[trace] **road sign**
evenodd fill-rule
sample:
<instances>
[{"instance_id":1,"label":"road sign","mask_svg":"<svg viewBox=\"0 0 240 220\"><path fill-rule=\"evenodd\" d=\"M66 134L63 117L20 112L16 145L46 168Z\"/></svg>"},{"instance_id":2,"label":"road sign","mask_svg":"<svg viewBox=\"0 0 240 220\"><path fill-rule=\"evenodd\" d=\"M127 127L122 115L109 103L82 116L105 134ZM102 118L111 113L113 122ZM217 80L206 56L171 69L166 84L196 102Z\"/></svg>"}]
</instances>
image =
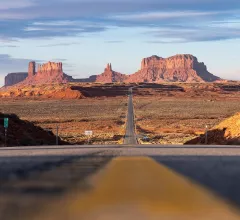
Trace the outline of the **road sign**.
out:
<instances>
[{"instance_id":1,"label":"road sign","mask_svg":"<svg viewBox=\"0 0 240 220\"><path fill-rule=\"evenodd\" d=\"M93 131L85 131L85 135L88 136L92 136L93 135Z\"/></svg>"},{"instance_id":2,"label":"road sign","mask_svg":"<svg viewBox=\"0 0 240 220\"><path fill-rule=\"evenodd\" d=\"M9 122L8 124L9 120L8 118L4 118L4 128L8 128L8 127Z\"/></svg>"}]
</instances>

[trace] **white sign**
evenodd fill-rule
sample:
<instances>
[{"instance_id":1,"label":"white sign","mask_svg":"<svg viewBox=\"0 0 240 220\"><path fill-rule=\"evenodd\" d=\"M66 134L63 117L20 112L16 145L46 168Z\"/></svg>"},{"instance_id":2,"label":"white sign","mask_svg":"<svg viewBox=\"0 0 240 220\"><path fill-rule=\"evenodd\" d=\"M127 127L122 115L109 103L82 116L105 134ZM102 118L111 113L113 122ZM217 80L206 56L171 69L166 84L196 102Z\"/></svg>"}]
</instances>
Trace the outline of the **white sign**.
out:
<instances>
[{"instance_id":1,"label":"white sign","mask_svg":"<svg viewBox=\"0 0 240 220\"><path fill-rule=\"evenodd\" d=\"M85 135L88 136L92 136L93 135L93 131L85 131Z\"/></svg>"}]
</instances>

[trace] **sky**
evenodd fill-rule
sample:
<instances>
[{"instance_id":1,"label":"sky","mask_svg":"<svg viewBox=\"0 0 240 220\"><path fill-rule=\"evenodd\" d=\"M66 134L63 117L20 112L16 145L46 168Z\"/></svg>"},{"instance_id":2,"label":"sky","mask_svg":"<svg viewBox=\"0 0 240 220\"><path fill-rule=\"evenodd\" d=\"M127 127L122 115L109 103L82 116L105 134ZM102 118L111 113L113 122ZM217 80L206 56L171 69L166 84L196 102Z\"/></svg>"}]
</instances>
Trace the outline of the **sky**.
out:
<instances>
[{"instance_id":1,"label":"sky","mask_svg":"<svg viewBox=\"0 0 240 220\"><path fill-rule=\"evenodd\" d=\"M27 72L28 62L33 60L39 63L43 63L48 61L63 62L64 72L77 78L82 78L102 73L107 63L112 63L113 69L122 73L130 74L139 70L142 58L157 55L163 57L168 57L177 54L192 54L197 57L199 61L206 64L210 72L225 79L240 80L240 0L124 0L0 0L0 85L3 85L4 76L11 72Z\"/></svg>"}]
</instances>

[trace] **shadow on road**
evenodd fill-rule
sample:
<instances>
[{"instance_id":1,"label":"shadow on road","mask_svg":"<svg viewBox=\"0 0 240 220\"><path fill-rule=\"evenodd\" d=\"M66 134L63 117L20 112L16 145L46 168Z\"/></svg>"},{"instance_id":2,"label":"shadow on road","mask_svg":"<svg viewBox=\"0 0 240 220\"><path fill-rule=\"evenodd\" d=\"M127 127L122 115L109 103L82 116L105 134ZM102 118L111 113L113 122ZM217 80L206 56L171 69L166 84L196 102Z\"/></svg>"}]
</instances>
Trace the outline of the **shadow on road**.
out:
<instances>
[{"instance_id":1,"label":"shadow on road","mask_svg":"<svg viewBox=\"0 0 240 220\"><path fill-rule=\"evenodd\" d=\"M159 156L154 158L155 160L171 169L176 172L205 187L209 189L223 198L233 203L238 206L240 206L240 156L177 156L171 156L163 157Z\"/></svg>"}]
</instances>

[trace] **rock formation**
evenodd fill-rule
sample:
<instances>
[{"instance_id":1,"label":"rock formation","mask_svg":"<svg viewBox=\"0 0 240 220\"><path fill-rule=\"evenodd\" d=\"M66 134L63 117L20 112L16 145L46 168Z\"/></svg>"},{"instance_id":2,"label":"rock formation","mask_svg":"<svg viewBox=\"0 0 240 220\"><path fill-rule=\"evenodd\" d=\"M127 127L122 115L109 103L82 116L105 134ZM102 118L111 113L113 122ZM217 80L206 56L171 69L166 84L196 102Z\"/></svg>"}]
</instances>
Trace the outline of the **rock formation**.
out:
<instances>
[{"instance_id":1,"label":"rock formation","mask_svg":"<svg viewBox=\"0 0 240 220\"><path fill-rule=\"evenodd\" d=\"M43 74L48 73L57 72L61 74L63 74L62 62L61 64L61 62L57 63L53 62L48 62L48 63L40 65L38 65L38 68L37 73L41 73Z\"/></svg>"},{"instance_id":2,"label":"rock formation","mask_svg":"<svg viewBox=\"0 0 240 220\"><path fill-rule=\"evenodd\" d=\"M56 137L52 132L46 131L42 128L33 124L33 123L25 120L21 120L17 115L13 114L4 114L0 112L0 147L3 147L4 145L5 140L4 135L3 118L5 117L9 118L9 124L11 125L8 129L8 133L7 146L31 146L50 145L55 145L56 143ZM68 143L60 139L59 138L59 143L60 145L64 145L68 144Z\"/></svg>"},{"instance_id":3,"label":"rock formation","mask_svg":"<svg viewBox=\"0 0 240 220\"><path fill-rule=\"evenodd\" d=\"M5 78L5 86L11 86L16 84L26 79L28 75L28 73L23 72L21 73L9 73Z\"/></svg>"},{"instance_id":4,"label":"rock formation","mask_svg":"<svg viewBox=\"0 0 240 220\"><path fill-rule=\"evenodd\" d=\"M112 66L111 64L107 64L107 66L102 74L96 76L95 82L109 83L116 82L124 82L127 78L127 76L123 74L116 72L112 70Z\"/></svg>"},{"instance_id":5,"label":"rock formation","mask_svg":"<svg viewBox=\"0 0 240 220\"><path fill-rule=\"evenodd\" d=\"M72 82L73 80L73 78L63 73L63 69L62 64L61 62L57 63L53 62L49 62L45 64L39 65L38 66L37 72L35 72L36 65L35 62L30 62L29 65L29 69L28 76L25 80L20 83L22 85L29 85L46 84L63 83Z\"/></svg>"},{"instance_id":6,"label":"rock formation","mask_svg":"<svg viewBox=\"0 0 240 220\"><path fill-rule=\"evenodd\" d=\"M222 79L208 72L206 65L203 63L198 62L197 58L192 55L185 54L183 55L178 55L167 58L157 57L159 56L153 56L143 59L141 63L141 69L137 72L133 74L129 75L122 74L113 70L112 65L108 63L103 73L99 75L93 75L88 78L82 79L74 79L70 76L66 75L63 71L63 67L62 63L49 62L38 66L37 73L36 70L36 66L35 62L30 62L28 70L28 76L27 79L25 74L16 76L14 74L6 77L5 81L6 81L5 85L12 85L22 81L20 84L24 85L47 84L61 83L74 82L100 82L104 83L125 82L129 82L133 83L138 82L150 82L148 83L157 82L212 82L217 81Z\"/></svg>"},{"instance_id":7,"label":"rock formation","mask_svg":"<svg viewBox=\"0 0 240 220\"><path fill-rule=\"evenodd\" d=\"M204 63L199 63L196 57L190 55L184 54L186 55L178 55L170 57L165 59L161 57L155 56L143 59L141 65L141 70L140 70L134 74L130 75L126 82L165 82L163 81L172 82L211 82L221 79L215 76L208 72L206 67Z\"/></svg>"},{"instance_id":8,"label":"rock formation","mask_svg":"<svg viewBox=\"0 0 240 220\"><path fill-rule=\"evenodd\" d=\"M157 82L212 82L216 81L221 80L220 78L215 76L207 71L207 68L204 63L198 62L197 58L192 55L184 54L186 55L176 55L166 59L161 57L155 56L143 59L141 65L141 69L137 72L133 74L129 75L125 75L118 72L112 71L112 64L107 64L107 66L102 74L92 76L86 79L80 80L82 82L100 82L104 83L123 82L129 82L133 83L138 82L150 82L148 83Z\"/></svg>"},{"instance_id":9,"label":"rock formation","mask_svg":"<svg viewBox=\"0 0 240 220\"><path fill-rule=\"evenodd\" d=\"M33 77L36 73L36 64L33 60L33 62L29 62L28 73L28 77Z\"/></svg>"}]
</instances>

